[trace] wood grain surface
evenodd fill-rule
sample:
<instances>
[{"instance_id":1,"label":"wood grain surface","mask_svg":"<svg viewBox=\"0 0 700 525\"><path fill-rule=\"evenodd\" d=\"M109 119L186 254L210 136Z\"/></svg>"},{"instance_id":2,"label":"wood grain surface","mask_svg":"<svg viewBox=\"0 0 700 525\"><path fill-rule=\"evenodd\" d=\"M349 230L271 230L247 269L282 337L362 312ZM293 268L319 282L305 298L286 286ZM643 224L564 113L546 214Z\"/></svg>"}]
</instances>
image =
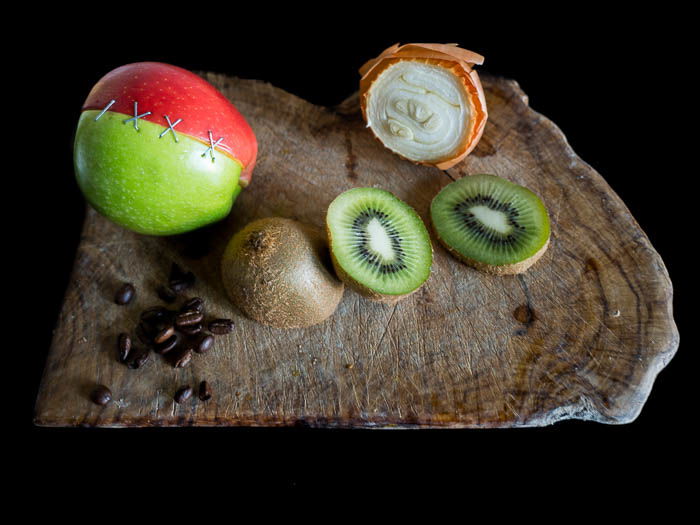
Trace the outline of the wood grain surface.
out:
<instances>
[{"instance_id":1,"label":"wood grain surface","mask_svg":"<svg viewBox=\"0 0 700 525\"><path fill-rule=\"evenodd\" d=\"M657 374L675 354L679 339L672 316L672 288L664 264L622 201L596 172L572 151L558 127L532 109L516 82L488 76L483 79L490 115L481 144L464 162L446 171L410 164L376 143L362 122L353 96L335 109L315 106L268 84L207 73L205 77L234 102L255 129L261 148L252 184L242 192L228 219L205 230L176 238L152 238L125 231L88 209L72 276L59 317L37 401L35 421L38 425L128 427L136 426L221 425L356 427L502 427L547 425L568 418L627 424L638 416ZM322 227L327 206L338 193L356 186L376 186L389 190L413 206L429 225L429 204L440 189L454 179L478 172L494 173L532 189L549 208L552 221L552 243L543 258L524 275L499 277L482 274L455 260L433 239L435 254L432 275L422 290L395 305L375 304L347 289L336 313L322 325L286 331L261 325L242 317L224 296L219 276L220 257L227 239L252 219L280 215ZM210 316L234 318L235 333L217 338L215 347L208 355L196 355L188 368L176 369L154 353L144 368L132 370L117 362L115 340L118 332L134 330L141 309L160 302L154 290L167 279L173 260L199 277L192 294L206 299ZM205 403L195 397L176 405L172 396L182 384L196 385L205 378L212 386L214 397ZM135 283L138 297L128 307L113 304L114 291L125 281ZM99 382L111 387L115 401L101 408L89 402L89 391Z\"/></svg>"}]
</instances>

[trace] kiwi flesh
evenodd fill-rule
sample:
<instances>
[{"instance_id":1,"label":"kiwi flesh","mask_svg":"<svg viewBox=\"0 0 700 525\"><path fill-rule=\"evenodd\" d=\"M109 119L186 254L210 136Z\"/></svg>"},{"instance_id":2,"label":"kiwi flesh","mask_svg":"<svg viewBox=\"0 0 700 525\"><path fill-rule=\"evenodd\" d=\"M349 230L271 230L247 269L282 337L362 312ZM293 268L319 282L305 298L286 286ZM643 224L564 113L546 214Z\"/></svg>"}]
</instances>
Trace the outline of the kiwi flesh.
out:
<instances>
[{"instance_id":1,"label":"kiwi flesh","mask_svg":"<svg viewBox=\"0 0 700 525\"><path fill-rule=\"evenodd\" d=\"M414 209L387 191L375 188L355 188L338 195L330 205L327 212L326 223L332 261L338 276L362 295L381 302L393 303L417 290L430 276L432 261L432 248L429 234L423 222Z\"/></svg>"},{"instance_id":2,"label":"kiwi flesh","mask_svg":"<svg viewBox=\"0 0 700 525\"><path fill-rule=\"evenodd\" d=\"M296 328L314 325L320 323L332 315L342 297L344 285L335 275L329 257L327 243L322 231L290 219L271 217L253 221L232 237L225 250L222 261L222 276L225 289L233 303L247 316L266 325L282 328Z\"/></svg>"},{"instance_id":3,"label":"kiwi flesh","mask_svg":"<svg viewBox=\"0 0 700 525\"><path fill-rule=\"evenodd\" d=\"M547 209L537 195L526 188L494 175L480 174L466 176L445 186L431 202L431 218L434 230L440 242L460 260L480 270L498 275L523 273L544 254L549 243L550 225Z\"/></svg>"}]
</instances>

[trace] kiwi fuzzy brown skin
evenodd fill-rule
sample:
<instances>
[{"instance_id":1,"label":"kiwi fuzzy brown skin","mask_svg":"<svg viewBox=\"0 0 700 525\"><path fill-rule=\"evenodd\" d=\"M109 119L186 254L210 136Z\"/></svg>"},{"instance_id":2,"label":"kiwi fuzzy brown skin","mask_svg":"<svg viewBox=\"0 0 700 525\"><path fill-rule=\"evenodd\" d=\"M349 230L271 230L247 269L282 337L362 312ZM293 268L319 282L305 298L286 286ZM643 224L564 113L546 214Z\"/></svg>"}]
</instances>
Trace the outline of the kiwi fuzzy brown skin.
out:
<instances>
[{"instance_id":1,"label":"kiwi fuzzy brown skin","mask_svg":"<svg viewBox=\"0 0 700 525\"><path fill-rule=\"evenodd\" d=\"M280 328L299 328L314 325L322 322L334 313L343 295L344 285L334 274L328 259L328 248L325 238L320 230L290 219L273 217L251 222L233 237L226 248L222 261L222 279L227 293L234 304L248 317L264 324Z\"/></svg>"},{"instance_id":2,"label":"kiwi fuzzy brown skin","mask_svg":"<svg viewBox=\"0 0 700 525\"><path fill-rule=\"evenodd\" d=\"M337 275L342 281L359 294L373 301L388 304L394 304L418 291L428 280L428 279L417 288L409 293L398 295L381 294L365 286L354 279L348 274L344 270L341 265L337 261L332 249L332 235L330 230L327 225L326 230L329 246L331 246L330 254L333 266ZM431 252L432 250L432 242L431 244Z\"/></svg>"},{"instance_id":3,"label":"kiwi fuzzy brown skin","mask_svg":"<svg viewBox=\"0 0 700 525\"><path fill-rule=\"evenodd\" d=\"M522 273L529 269L532 265L538 261L546 251L549 245L550 238L549 237L542 247L532 256L516 263L503 265L490 265L465 256L454 249L442 240L434 224L432 228L433 232L440 243L445 249L459 260L468 265L478 270L494 275L502 276L503 275L513 275Z\"/></svg>"}]
</instances>

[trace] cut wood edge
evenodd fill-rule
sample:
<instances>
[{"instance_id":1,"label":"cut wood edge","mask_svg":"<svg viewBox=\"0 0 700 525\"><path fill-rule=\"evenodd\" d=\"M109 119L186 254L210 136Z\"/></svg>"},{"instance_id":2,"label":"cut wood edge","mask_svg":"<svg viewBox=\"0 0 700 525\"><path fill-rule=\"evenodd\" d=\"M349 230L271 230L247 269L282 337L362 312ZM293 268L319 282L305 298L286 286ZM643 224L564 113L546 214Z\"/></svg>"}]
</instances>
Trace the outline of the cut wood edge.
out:
<instances>
[{"instance_id":1,"label":"cut wood edge","mask_svg":"<svg viewBox=\"0 0 700 525\"><path fill-rule=\"evenodd\" d=\"M40 394L36 401L33 421L35 425L45 427L85 426L89 427L124 428L147 426L234 426L283 427L293 426L335 428L475 428L547 426L566 419L576 419L612 424L630 423L638 417L651 392L655 379L675 355L679 344L679 334L673 316L673 290L669 275L662 259L624 203L599 174L573 151L562 131L550 120L530 108L527 97L516 81L482 74L484 84L497 84L512 94L509 98L537 119L538 123L548 129L562 146L567 156L581 166L589 175L589 182L612 196L612 200L626 214L641 234L638 240L648 256L646 264L655 266L660 279L644 292L656 300L657 308L665 310L658 320L663 326L655 328L654 339L648 338L642 343L649 349L641 380L612 403L613 409L606 409L593 401L596 390L584 394L574 403L556 408L545 413L533 415L524 420L509 421L504 424L467 421L445 421L422 419L401 420L382 416L353 418L329 418L322 416L308 416L287 419L283 417L274 420L252 416L223 420L217 418L176 416L171 419L155 421L149 417L127 418L101 423L99 416L91 420L80 418L69 419L62 415L45 413ZM359 99L356 92L335 108L315 107L346 117L360 117ZM206 79L217 78L250 84L267 89L272 88L275 92L299 101L309 102L263 81L237 79L214 73L201 73ZM64 298L75 278L76 262L80 254L78 249ZM42 375L39 394L46 379L52 352L51 349ZM83 237L89 225L87 216L83 228ZM60 313L56 322L60 323Z\"/></svg>"},{"instance_id":2,"label":"cut wood edge","mask_svg":"<svg viewBox=\"0 0 700 525\"><path fill-rule=\"evenodd\" d=\"M67 281L58 311L52 332L52 340L45 361L35 401L32 421L35 426L67 426L65 422L65 418L60 419L59 423L50 424L51 418L45 414L46 411L44 407L46 390L45 385L48 381L52 360L55 355L55 346L57 342L54 335L62 320L62 315L66 301L71 289L78 278L79 259L82 255L81 248L90 228L89 209L89 204L85 203L83 217L84 217L77 248L72 263L70 275Z\"/></svg>"},{"instance_id":3,"label":"cut wood edge","mask_svg":"<svg viewBox=\"0 0 700 525\"><path fill-rule=\"evenodd\" d=\"M613 201L641 234L639 238L649 256L648 265L654 265L659 274L663 279L663 284L644 290L659 304L665 304L664 326L655 332L667 334L663 341L658 337L650 338L645 342L652 351L653 359L647 363L641 382L634 388L628 389L626 399L613 399L617 408L607 409L592 401L595 391L586 396L581 396L577 402L531 417L524 421L512 422L505 426L532 427L547 426L560 421L575 419L610 424L626 424L635 421L639 416L650 394L657 376L664 369L674 356L678 349L680 337L673 315L673 289L669 274L663 260L623 201L596 170L575 153L562 130L551 120L530 107L528 96L521 88L516 80L493 76L482 72L481 77L483 84L490 87L496 84L511 95L506 99L519 106L517 112L531 117L550 132L570 161L574 162L587 172L588 180L601 191L611 196ZM360 119L361 114L359 92L355 92L331 109L346 117L355 116ZM471 428L490 425L457 424L448 426ZM449 174L449 170L440 170L453 180L457 179ZM427 426L436 426L434 421Z\"/></svg>"},{"instance_id":4,"label":"cut wood edge","mask_svg":"<svg viewBox=\"0 0 700 525\"><path fill-rule=\"evenodd\" d=\"M588 397L582 396L576 404L560 407L541 416L532 418L521 426L546 426L566 419L576 419L611 424L626 424L635 421L639 416L650 394L657 376L664 369L674 356L678 349L680 336L673 315L673 287L665 264L646 234L623 201L605 180L602 175L575 153L562 130L551 120L529 107L529 99L515 80L495 77L487 77L487 82L499 82L507 86L514 94L513 100L517 100L531 116L537 119L538 124L546 128L560 145L570 161L578 164L587 172L588 180L602 192L611 196L613 201L641 234L636 240L641 242L641 247L646 251L649 258L646 263L649 267L654 266L663 283L644 289L650 303L665 304L664 327L654 332L666 334L665 340L647 337L646 345L651 350L652 360L645 365L646 369L637 387L628 389L626 398L610 400L620 407L612 410L602 408Z\"/></svg>"}]
</instances>

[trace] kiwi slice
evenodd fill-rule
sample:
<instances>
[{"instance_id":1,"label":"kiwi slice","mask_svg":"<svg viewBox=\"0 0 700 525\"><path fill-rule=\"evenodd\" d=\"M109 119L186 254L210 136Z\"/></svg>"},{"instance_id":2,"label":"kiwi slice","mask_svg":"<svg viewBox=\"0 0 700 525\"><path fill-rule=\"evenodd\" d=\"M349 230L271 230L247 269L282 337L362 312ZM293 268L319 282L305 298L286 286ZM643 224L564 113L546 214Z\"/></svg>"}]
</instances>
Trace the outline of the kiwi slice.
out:
<instances>
[{"instance_id":1,"label":"kiwi slice","mask_svg":"<svg viewBox=\"0 0 700 525\"><path fill-rule=\"evenodd\" d=\"M411 207L387 191L375 188L355 188L341 194L329 205L326 221L333 264L339 277L365 296L381 302L393 302L417 290L429 277L432 263L432 248L429 234L422 220Z\"/></svg>"},{"instance_id":2,"label":"kiwi slice","mask_svg":"<svg viewBox=\"0 0 700 525\"><path fill-rule=\"evenodd\" d=\"M516 274L525 271L543 255L548 245L550 234L550 225L547 210L537 195L525 188L493 175L479 174L467 176L449 184L441 190L431 203L431 217L434 229L441 243L451 252L464 262L481 270L495 274Z\"/></svg>"}]
</instances>

